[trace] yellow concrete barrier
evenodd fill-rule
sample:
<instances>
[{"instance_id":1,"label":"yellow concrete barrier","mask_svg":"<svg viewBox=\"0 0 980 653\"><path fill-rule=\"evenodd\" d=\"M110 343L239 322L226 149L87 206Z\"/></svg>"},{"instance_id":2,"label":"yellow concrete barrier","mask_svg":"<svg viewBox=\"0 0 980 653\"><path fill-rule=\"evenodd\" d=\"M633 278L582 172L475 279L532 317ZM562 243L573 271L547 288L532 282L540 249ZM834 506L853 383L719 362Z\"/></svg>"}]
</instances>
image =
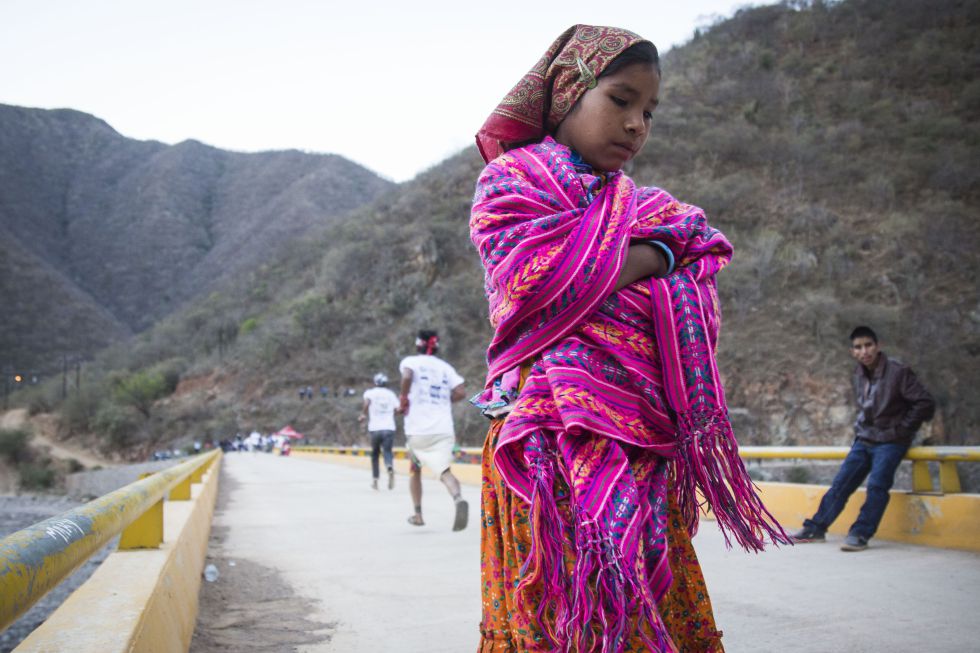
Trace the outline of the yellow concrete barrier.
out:
<instances>
[{"instance_id":1,"label":"yellow concrete barrier","mask_svg":"<svg viewBox=\"0 0 980 653\"><path fill-rule=\"evenodd\" d=\"M925 465L929 460L939 462L942 494L932 492L931 480L922 479L913 492L891 491L889 505L876 534L878 538L915 544L980 552L980 495L959 493L958 477L954 485L948 478L943 482L943 470L950 474L948 467L957 462L980 462L980 447L913 447L906 455L915 464ZM768 482L759 482L758 486L763 501L776 518L789 530L799 527L804 520L815 513L827 486ZM750 459L844 459L849 447L741 447L740 456ZM361 447L303 447L292 450L294 456L370 469L369 450ZM853 494L844 510L830 529L831 533L844 534L856 518L865 497L865 489L860 489ZM452 470L462 483L478 486L483 482L480 464L453 462ZM407 473L409 461L396 458L402 447L396 451L395 469L400 473ZM481 449L467 448L460 451L462 456L478 459Z\"/></svg>"},{"instance_id":2,"label":"yellow concrete barrier","mask_svg":"<svg viewBox=\"0 0 980 653\"><path fill-rule=\"evenodd\" d=\"M875 537L913 544L980 552L980 494L958 494L936 495L894 491L890 492L890 501ZM787 530L794 530L815 513L828 486L767 482L757 483L762 498L766 506ZM865 491L862 487L852 495L844 510L829 529L830 533L846 535L849 527L857 518L859 510L865 499Z\"/></svg>"},{"instance_id":3,"label":"yellow concrete barrier","mask_svg":"<svg viewBox=\"0 0 980 653\"><path fill-rule=\"evenodd\" d=\"M851 448L847 446L739 446L739 456L746 459L796 459L843 460ZM972 446L915 446L906 451L905 459L911 460L961 462L980 462L980 447Z\"/></svg>"},{"instance_id":4,"label":"yellow concrete barrier","mask_svg":"<svg viewBox=\"0 0 980 653\"><path fill-rule=\"evenodd\" d=\"M198 596L218 486L219 465L212 465L198 484L191 487L190 500L165 502L163 543L157 549L121 550L110 555L89 579L16 649L14 653L53 653L67 651L82 653L151 652L185 651L189 648L198 612Z\"/></svg>"},{"instance_id":5,"label":"yellow concrete barrier","mask_svg":"<svg viewBox=\"0 0 980 653\"><path fill-rule=\"evenodd\" d=\"M5 627L76 569L96 551L133 523L162 499L164 495L202 465L211 465L221 453L217 451L198 456L54 517L17 532L0 541L0 628ZM149 522L143 519L138 527L145 527Z\"/></svg>"},{"instance_id":6,"label":"yellow concrete barrier","mask_svg":"<svg viewBox=\"0 0 980 653\"><path fill-rule=\"evenodd\" d=\"M956 462L980 462L980 447L972 446L920 446L910 448L903 459L912 461L912 471L913 491L919 493L936 491L928 467L928 462L937 462L939 467L939 486L938 491L947 494L962 492ZM739 448L739 454L742 459L825 460L844 460L851 447L813 446L780 447L758 446L745 446Z\"/></svg>"},{"instance_id":7,"label":"yellow concrete barrier","mask_svg":"<svg viewBox=\"0 0 980 653\"><path fill-rule=\"evenodd\" d=\"M293 449L291 456L301 458L344 465L369 470L371 466L369 456L353 455L342 453L330 453L315 451ZM481 465L477 464L458 463L454 462L451 467L453 473L462 484L478 486L482 483ZM410 463L406 456L396 456L393 461L393 465L397 474L408 475ZM423 466L423 477L436 478L435 474Z\"/></svg>"}]
</instances>

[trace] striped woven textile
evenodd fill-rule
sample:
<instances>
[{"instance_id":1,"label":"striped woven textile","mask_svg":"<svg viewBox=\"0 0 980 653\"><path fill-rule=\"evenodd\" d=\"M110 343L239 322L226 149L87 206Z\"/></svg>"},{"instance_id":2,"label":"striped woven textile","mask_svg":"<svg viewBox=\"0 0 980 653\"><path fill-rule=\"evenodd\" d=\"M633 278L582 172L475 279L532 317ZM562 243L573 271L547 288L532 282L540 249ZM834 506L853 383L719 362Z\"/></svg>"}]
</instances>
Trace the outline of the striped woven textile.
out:
<instances>
[{"instance_id":1,"label":"striped woven textile","mask_svg":"<svg viewBox=\"0 0 980 653\"><path fill-rule=\"evenodd\" d=\"M723 531L747 549L761 550L765 537L786 542L786 535L761 503L738 455L714 358L720 319L714 275L729 262L733 249L722 234L708 225L700 208L677 201L662 189L638 187L621 171L598 177L582 167L569 149L547 136L541 143L509 151L487 165L478 182L470 222L471 236L486 269L485 288L494 335L488 349L487 401L502 379L523 368L523 384L503 427L492 459L504 482L531 507L532 548L518 588L543 587L543 596L536 607L542 622L554 625L548 635L557 650L620 651L628 620L641 617L650 621L650 651L673 650L654 606L671 581L666 559L665 523L667 486L675 488L690 533L698 524L698 491L714 512ZM631 240L656 240L670 247L678 266L666 279L645 279L616 292L615 286ZM574 524L562 521L552 489L558 473L568 483L574 504ZM566 545L577 549L575 568L569 577L561 560ZM601 641L595 641L594 623L603 623Z\"/></svg>"}]
</instances>

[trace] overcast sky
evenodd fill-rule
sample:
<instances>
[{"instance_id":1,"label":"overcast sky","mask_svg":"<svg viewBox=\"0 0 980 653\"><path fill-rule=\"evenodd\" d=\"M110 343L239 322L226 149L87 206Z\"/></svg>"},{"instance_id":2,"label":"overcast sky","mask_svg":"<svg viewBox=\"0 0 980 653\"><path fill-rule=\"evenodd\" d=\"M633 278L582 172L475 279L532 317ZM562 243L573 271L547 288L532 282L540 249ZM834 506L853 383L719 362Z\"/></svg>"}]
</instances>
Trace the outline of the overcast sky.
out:
<instances>
[{"instance_id":1,"label":"overcast sky","mask_svg":"<svg viewBox=\"0 0 980 653\"><path fill-rule=\"evenodd\" d=\"M471 143L475 132L494 106L564 28L579 22L628 28L654 41L662 52L689 39L695 29L757 2L722 0L655 1L597 0L471 2L467 0L335 1L277 0L0 0L0 103L43 108L72 108L99 116L127 137L175 143L192 138L220 148L247 152L288 148L340 154L396 181L406 180Z\"/></svg>"}]
</instances>

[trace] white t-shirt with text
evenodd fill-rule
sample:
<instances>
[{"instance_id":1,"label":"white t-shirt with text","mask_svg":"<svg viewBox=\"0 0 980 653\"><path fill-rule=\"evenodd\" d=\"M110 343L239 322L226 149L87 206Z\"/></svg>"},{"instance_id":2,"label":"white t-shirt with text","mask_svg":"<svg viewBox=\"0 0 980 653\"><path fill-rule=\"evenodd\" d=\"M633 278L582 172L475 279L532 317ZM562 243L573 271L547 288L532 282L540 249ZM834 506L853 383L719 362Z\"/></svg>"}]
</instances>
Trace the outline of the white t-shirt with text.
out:
<instances>
[{"instance_id":1,"label":"white t-shirt with text","mask_svg":"<svg viewBox=\"0 0 980 653\"><path fill-rule=\"evenodd\" d=\"M368 431L396 431L394 412L398 405L398 397L391 390L381 387L374 387L365 391L363 395L364 400L369 402L368 409Z\"/></svg>"},{"instance_id":2,"label":"white t-shirt with text","mask_svg":"<svg viewBox=\"0 0 980 653\"><path fill-rule=\"evenodd\" d=\"M420 435L455 434L451 408L451 390L463 383L463 379L450 364L435 356L420 354L406 357L400 364L400 371L404 375L405 370L412 370L412 382L409 394L409 411L404 420L404 428L407 436Z\"/></svg>"}]
</instances>

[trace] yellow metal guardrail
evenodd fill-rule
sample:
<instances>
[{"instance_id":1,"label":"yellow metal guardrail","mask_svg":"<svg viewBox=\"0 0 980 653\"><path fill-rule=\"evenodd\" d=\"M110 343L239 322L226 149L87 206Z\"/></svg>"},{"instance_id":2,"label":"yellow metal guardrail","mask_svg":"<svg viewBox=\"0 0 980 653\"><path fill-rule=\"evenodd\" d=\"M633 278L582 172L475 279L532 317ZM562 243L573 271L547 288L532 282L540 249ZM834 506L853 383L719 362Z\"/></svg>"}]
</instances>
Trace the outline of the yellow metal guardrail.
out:
<instances>
[{"instance_id":1,"label":"yellow metal guardrail","mask_svg":"<svg viewBox=\"0 0 980 653\"><path fill-rule=\"evenodd\" d=\"M928 467L928 462L939 462L939 492L949 494L962 493L956 462L980 462L980 447L962 446L938 446L934 447L911 447L904 458L912 462L913 493L927 493L936 491ZM740 458L752 460L844 460L851 447L816 446L778 447L760 446L744 446L739 448ZM370 448L354 446L301 446L293 450L314 453L342 454L358 456L370 455ZM456 462L478 464L482 455L482 448L460 448L455 453ZM392 450L396 458L408 458L407 448L397 447Z\"/></svg>"},{"instance_id":2,"label":"yellow metal guardrail","mask_svg":"<svg viewBox=\"0 0 980 653\"><path fill-rule=\"evenodd\" d=\"M936 491L928 467L929 462L939 462L939 492L947 494L962 493L956 462L980 462L980 447L960 446L938 446L936 447L912 447L906 452L905 459L912 461L913 493L927 493ZM768 447L746 446L739 449L740 456L744 459L825 460L844 460L851 447Z\"/></svg>"},{"instance_id":3,"label":"yellow metal guardrail","mask_svg":"<svg viewBox=\"0 0 980 653\"><path fill-rule=\"evenodd\" d=\"M291 448L294 451L301 451L313 453L344 454L358 456L365 456L370 454L371 450L370 448L358 446L322 446L304 445ZM392 447L393 457L402 459L407 458L407 448L403 447Z\"/></svg>"},{"instance_id":4,"label":"yellow metal guardrail","mask_svg":"<svg viewBox=\"0 0 980 653\"><path fill-rule=\"evenodd\" d=\"M0 629L5 628L121 531L120 548L157 548L163 540L163 498L170 491L169 500L191 500L191 483L200 481L206 471L220 457L220 450L215 450L153 474L81 506L17 532L0 541Z\"/></svg>"}]
</instances>

